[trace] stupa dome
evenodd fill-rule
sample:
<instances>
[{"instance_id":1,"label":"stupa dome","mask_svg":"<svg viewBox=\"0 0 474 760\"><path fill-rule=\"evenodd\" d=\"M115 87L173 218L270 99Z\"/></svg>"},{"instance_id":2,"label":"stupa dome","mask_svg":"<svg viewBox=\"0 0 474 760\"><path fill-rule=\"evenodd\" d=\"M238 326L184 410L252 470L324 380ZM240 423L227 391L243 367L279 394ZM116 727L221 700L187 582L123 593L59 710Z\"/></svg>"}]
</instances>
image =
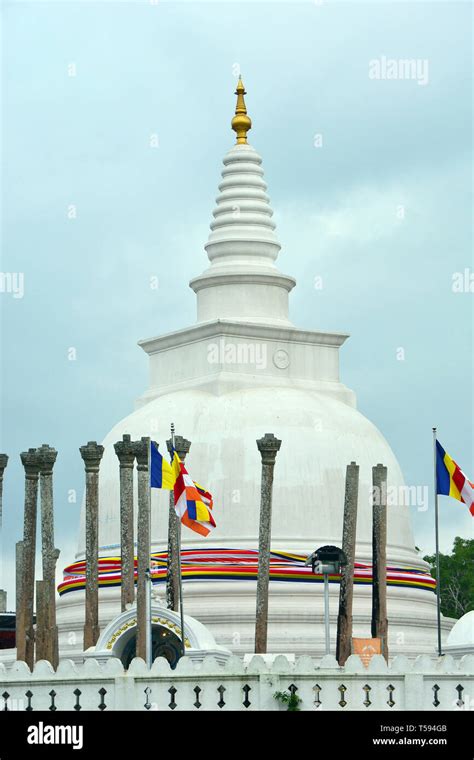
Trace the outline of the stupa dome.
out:
<instances>
[{"instance_id":1,"label":"stupa dome","mask_svg":"<svg viewBox=\"0 0 474 760\"><path fill-rule=\"evenodd\" d=\"M449 653L462 655L463 654L474 654L474 610L471 610L458 619L449 633L446 643L445 651Z\"/></svg>"},{"instance_id":2,"label":"stupa dome","mask_svg":"<svg viewBox=\"0 0 474 760\"><path fill-rule=\"evenodd\" d=\"M101 513L99 541L102 547L119 546L120 532L118 463L113 446L127 432L134 438L146 435L163 443L169 436L169 421L174 421L177 431L193 442L185 463L193 476L213 490L217 528L211 540L219 546L257 548L260 495L261 460L255 442L266 432L272 432L283 441L276 463L273 497L272 545L280 550L310 552L319 544L341 541L344 498L345 468L350 461L356 460L360 466L358 525L358 557L371 558L371 482L373 465L381 461L388 467L389 486L397 488L404 484L400 468L387 442L371 422L348 404L309 389L294 387L244 387L237 389L224 387L220 390L184 390L159 396L118 423L103 441L105 451L100 474ZM388 516L388 559L397 563L405 561L425 566L416 560L408 506L391 506ZM168 492L153 491L152 537L155 549L166 549ZM210 543L208 539L188 531L183 539L187 546ZM82 529L78 551L82 555L85 549Z\"/></svg>"}]
</instances>

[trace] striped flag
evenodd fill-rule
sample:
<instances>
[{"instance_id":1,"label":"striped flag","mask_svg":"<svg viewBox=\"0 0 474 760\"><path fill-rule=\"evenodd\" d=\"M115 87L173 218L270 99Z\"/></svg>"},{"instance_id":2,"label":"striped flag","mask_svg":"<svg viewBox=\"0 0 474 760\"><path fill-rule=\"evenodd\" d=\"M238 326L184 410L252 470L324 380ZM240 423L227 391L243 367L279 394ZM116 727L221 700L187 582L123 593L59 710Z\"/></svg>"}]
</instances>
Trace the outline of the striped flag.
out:
<instances>
[{"instance_id":1,"label":"striped flag","mask_svg":"<svg viewBox=\"0 0 474 760\"><path fill-rule=\"evenodd\" d=\"M474 516L474 484L469 481L457 464L445 451L439 442L440 441L436 441L436 473L437 493L440 495L446 495L456 499L466 504L470 511L472 516Z\"/></svg>"},{"instance_id":2,"label":"striped flag","mask_svg":"<svg viewBox=\"0 0 474 760\"><path fill-rule=\"evenodd\" d=\"M174 491L175 510L183 525L203 536L207 536L216 526L211 512L213 504L212 495L201 486L194 483L176 452L174 452L172 466L175 478Z\"/></svg>"},{"instance_id":3,"label":"striped flag","mask_svg":"<svg viewBox=\"0 0 474 760\"><path fill-rule=\"evenodd\" d=\"M209 509L213 509L213 497L206 489L196 482L193 482L200 496L201 500Z\"/></svg>"},{"instance_id":4,"label":"striped flag","mask_svg":"<svg viewBox=\"0 0 474 760\"><path fill-rule=\"evenodd\" d=\"M158 449L158 444L151 440L150 465L150 487L160 489L173 490L175 480L175 476L172 468L168 461L164 459Z\"/></svg>"}]
</instances>

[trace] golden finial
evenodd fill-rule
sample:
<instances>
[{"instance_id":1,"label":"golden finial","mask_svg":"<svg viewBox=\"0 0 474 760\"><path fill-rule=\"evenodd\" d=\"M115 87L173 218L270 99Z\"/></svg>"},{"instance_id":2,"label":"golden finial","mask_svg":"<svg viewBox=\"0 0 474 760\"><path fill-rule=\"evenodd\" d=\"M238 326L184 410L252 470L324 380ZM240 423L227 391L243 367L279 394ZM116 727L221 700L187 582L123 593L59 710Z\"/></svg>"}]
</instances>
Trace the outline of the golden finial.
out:
<instances>
[{"instance_id":1,"label":"golden finial","mask_svg":"<svg viewBox=\"0 0 474 760\"><path fill-rule=\"evenodd\" d=\"M235 114L232 120L232 129L236 132L237 138L237 144L247 144L247 132L251 129L252 125L251 118L247 115L247 111L244 99L246 93L241 76L239 79L236 91L237 99Z\"/></svg>"}]
</instances>

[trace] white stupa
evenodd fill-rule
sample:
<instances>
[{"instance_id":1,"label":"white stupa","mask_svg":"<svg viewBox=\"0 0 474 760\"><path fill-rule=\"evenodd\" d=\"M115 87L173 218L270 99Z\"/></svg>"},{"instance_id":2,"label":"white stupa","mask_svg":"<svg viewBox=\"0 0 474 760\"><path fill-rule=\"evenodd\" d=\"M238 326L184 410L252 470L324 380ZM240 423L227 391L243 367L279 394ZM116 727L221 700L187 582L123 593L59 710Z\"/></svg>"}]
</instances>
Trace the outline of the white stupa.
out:
<instances>
[{"instance_id":1,"label":"white stupa","mask_svg":"<svg viewBox=\"0 0 474 760\"><path fill-rule=\"evenodd\" d=\"M115 426L103 441L105 451L100 470L100 553L102 557L120 555L119 490L118 462L112 445L128 432L132 437L151 436L164 450L172 421L178 433L193 442L185 463L192 476L212 491L217 528L207 539L183 528L183 548L254 550L258 548L261 460L255 441L269 431L283 441L276 460L273 496L272 551L305 556L323 544L341 545L346 465L355 460L360 466L356 561L363 565L371 563L371 468L379 462L388 467L388 487L404 486L399 464L381 433L356 408L356 396L339 379L339 351L348 335L300 329L289 320L288 297L296 280L280 272L275 263L280 251L259 153L246 141L251 122L245 109L243 84L239 80L236 115L231 123L238 140L226 155L206 251L211 265L189 283L197 297L197 323L185 329L140 341L139 345L150 357L150 386L137 402L137 409ZM389 654L436 653L436 602L426 566L415 549L409 507L392 505L388 510L388 562L392 581L388 588ZM184 582L185 611L209 628L218 644L242 654L254 651L256 581L218 573L208 576L202 573ZM270 586L268 652L320 654L324 653L323 590L321 583L272 579ZM84 590L65 592L58 604L61 654L69 657L80 650L84 617ZM154 495L152 530L153 551L167 551L168 491ZM356 584L354 607L355 635L370 636L371 587L370 582ZM100 588L101 626L105 626L120 610L120 588ZM339 585L331 585L332 636L335 632ZM77 560L85 558L83 508L79 537ZM443 636L453 623L443 619Z\"/></svg>"},{"instance_id":2,"label":"white stupa","mask_svg":"<svg viewBox=\"0 0 474 760\"><path fill-rule=\"evenodd\" d=\"M474 654L474 609L463 615L455 624L448 635L444 650L445 653L460 657L470 654Z\"/></svg>"}]
</instances>

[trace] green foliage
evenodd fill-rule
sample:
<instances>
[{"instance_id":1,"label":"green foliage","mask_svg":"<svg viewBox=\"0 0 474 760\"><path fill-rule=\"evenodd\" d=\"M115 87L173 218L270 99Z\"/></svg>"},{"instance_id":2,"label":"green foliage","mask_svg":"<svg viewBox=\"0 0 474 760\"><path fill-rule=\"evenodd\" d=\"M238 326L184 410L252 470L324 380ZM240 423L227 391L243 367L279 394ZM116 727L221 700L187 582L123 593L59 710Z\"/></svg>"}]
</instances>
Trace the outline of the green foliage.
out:
<instances>
[{"instance_id":1,"label":"green foliage","mask_svg":"<svg viewBox=\"0 0 474 760\"><path fill-rule=\"evenodd\" d=\"M283 704L287 704L287 711L300 711L301 709L299 705L303 700L294 692L292 693L288 691L282 692L278 691L273 694L275 699Z\"/></svg>"},{"instance_id":2,"label":"green foliage","mask_svg":"<svg viewBox=\"0 0 474 760\"><path fill-rule=\"evenodd\" d=\"M457 619L467 612L474 609L474 539L467 540L457 536L454 541L453 550L450 555L444 555L440 552L440 576L441 598L441 610L443 615ZM424 556L425 561L429 563L432 575L436 578L436 555Z\"/></svg>"}]
</instances>

